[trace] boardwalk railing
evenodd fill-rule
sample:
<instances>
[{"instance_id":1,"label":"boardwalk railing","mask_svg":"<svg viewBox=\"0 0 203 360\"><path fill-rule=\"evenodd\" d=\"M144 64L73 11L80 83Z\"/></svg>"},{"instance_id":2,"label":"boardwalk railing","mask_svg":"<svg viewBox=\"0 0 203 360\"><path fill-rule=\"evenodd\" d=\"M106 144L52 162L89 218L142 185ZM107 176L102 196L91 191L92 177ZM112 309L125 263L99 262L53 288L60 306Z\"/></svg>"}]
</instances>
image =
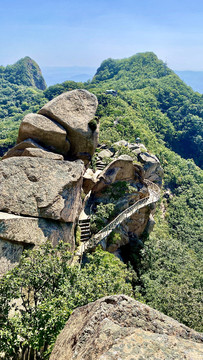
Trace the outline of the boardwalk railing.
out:
<instances>
[{"instance_id":1,"label":"boardwalk railing","mask_svg":"<svg viewBox=\"0 0 203 360\"><path fill-rule=\"evenodd\" d=\"M97 245L104 239L115 229L126 219L130 217L137 211L146 206L156 202L159 200L160 196L160 189L157 185L152 182L148 180L145 180L145 183L148 187L149 195L146 197L137 201L131 206L126 209L122 212L113 220L101 230L87 241L87 242L82 244L79 251L82 253L87 250Z\"/></svg>"}]
</instances>

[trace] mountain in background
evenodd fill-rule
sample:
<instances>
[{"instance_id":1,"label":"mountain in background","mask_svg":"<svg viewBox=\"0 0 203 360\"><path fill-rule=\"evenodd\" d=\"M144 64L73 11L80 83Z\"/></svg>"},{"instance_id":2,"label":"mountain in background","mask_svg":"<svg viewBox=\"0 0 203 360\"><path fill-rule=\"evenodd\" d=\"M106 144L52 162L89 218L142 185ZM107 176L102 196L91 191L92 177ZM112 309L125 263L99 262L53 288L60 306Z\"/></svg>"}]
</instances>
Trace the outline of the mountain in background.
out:
<instances>
[{"instance_id":1,"label":"mountain in background","mask_svg":"<svg viewBox=\"0 0 203 360\"><path fill-rule=\"evenodd\" d=\"M65 81L85 82L92 79L96 72L97 68L95 67L82 67L78 66L74 67L54 67L48 66L50 67L41 67L42 73L46 81L47 86L49 86L64 82ZM203 92L203 71L177 71L173 71L189 86L191 86L193 90L198 92L202 94Z\"/></svg>"},{"instance_id":2,"label":"mountain in background","mask_svg":"<svg viewBox=\"0 0 203 360\"><path fill-rule=\"evenodd\" d=\"M77 67L79 66L71 67L53 67L49 66L51 67L42 67L42 72L48 86L54 85L58 83L61 83L68 80L79 82L84 82L92 79L97 69L96 67Z\"/></svg>"},{"instance_id":3,"label":"mountain in background","mask_svg":"<svg viewBox=\"0 0 203 360\"><path fill-rule=\"evenodd\" d=\"M35 112L39 110L42 105L46 102L43 91L46 87L46 84L39 67L35 61L28 57L26 57L16 62L14 65L9 65L5 67L0 66L0 156L2 156L5 151L15 143L16 139L16 134L18 130L19 124L24 114L30 111Z\"/></svg>"},{"instance_id":4,"label":"mountain in background","mask_svg":"<svg viewBox=\"0 0 203 360\"><path fill-rule=\"evenodd\" d=\"M29 86L35 87L41 90L43 90L46 88L46 84L41 72L41 71L37 63L29 57L27 56L14 63L16 64L5 66L7 67L0 66L0 70L1 80L5 79L4 80L12 84L20 85Z\"/></svg>"},{"instance_id":5,"label":"mountain in background","mask_svg":"<svg viewBox=\"0 0 203 360\"><path fill-rule=\"evenodd\" d=\"M107 89L114 89L120 92L121 98L126 101L134 109L138 112L142 118L146 120L151 130L155 132L160 139L164 140L167 146L185 158L193 158L197 165L203 167L203 129L202 125L203 117L203 95L195 92L182 81L179 77L151 52L147 52L132 56L132 57L120 60L108 59L102 62L89 86L94 87L99 87L104 91Z\"/></svg>"},{"instance_id":6,"label":"mountain in background","mask_svg":"<svg viewBox=\"0 0 203 360\"><path fill-rule=\"evenodd\" d=\"M36 88L4 82L0 84L0 150L5 152L7 148L14 145L21 120L27 112L37 112L42 105L63 92L79 88L85 89L93 93L97 96L99 104L97 114L100 121L100 142L109 145L121 139L133 143L138 136L148 150L158 157L164 169L163 197L157 206L156 219L156 224L153 232L140 243L135 241L128 250L128 255L137 275L135 282L139 289L139 298L147 304L197 330L202 330L201 301L202 248L203 188L203 171L197 166L203 166L203 131L202 127L203 111L203 95L196 93L189 87L152 52L136 54L129 58L120 60L108 59L103 61L92 80L85 83L69 81L52 86L43 91ZM117 97L105 92L110 89L117 89ZM132 156L125 147L123 147L122 152Z\"/></svg>"}]
</instances>

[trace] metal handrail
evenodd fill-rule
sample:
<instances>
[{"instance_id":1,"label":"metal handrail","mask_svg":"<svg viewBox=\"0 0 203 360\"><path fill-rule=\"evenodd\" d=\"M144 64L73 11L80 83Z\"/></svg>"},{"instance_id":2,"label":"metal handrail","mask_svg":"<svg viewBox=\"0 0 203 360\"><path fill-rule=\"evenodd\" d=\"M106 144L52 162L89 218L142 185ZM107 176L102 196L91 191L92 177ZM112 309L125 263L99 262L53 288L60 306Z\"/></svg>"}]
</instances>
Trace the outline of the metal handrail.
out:
<instances>
[{"instance_id":1,"label":"metal handrail","mask_svg":"<svg viewBox=\"0 0 203 360\"><path fill-rule=\"evenodd\" d=\"M95 246L101 241L107 237L110 233L126 219L133 215L135 212L144 207L150 204L158 201L160 197L160 188L154 183L148 180L145 180L145 184L147 184L149 192L149 195L146 197L137 201L132 205L126 209L122 212L114 219L107 225L101 230L87 241L87 242L82 244L83 249L82 250L83 252Z\"/></svg>"}]
</instances>

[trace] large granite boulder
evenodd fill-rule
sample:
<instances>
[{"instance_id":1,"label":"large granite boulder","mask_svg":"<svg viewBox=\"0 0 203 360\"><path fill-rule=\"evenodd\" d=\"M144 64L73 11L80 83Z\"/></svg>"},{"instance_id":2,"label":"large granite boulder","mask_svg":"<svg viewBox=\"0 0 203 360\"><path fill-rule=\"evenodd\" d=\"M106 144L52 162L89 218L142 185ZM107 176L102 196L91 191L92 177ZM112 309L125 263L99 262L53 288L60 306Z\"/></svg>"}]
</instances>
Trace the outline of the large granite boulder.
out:
<instances>
[{"instance_id":1,"label":"large granite boulder","mask_svg":"<svg viewBox=\"0 0 203 360\"><path fill-rule=\"evenodd\" d=\"M130 156L126 155L121 155L121 156L111 162L101 173L98 177L97 183L95 185L92 190L92 191L95 195L97 192L97 196L101 195L102 191L107 187L107 185L111 184L117 181L125 181L134 180L135 178L135 169L133 165L133 160Z\"/></svg>"},{"instance_id":2,"label":"large granite boulder","mask_svg":"<svg viewBox=\"0 0 203 360\"><path fill-rule=\"evenodd\" d=\"M50 150L58 152L66 156L70 148L70 144L66 137L67 135L66 130L62 126L58 124L53 120L49 119L45 116L38 114L31 114L26 115L20 125L17 141L17 143L21 143L24 140L31 138L36 141L38 141L41 145L49 147Z\"/></svg>"},{"instance_id":3,"label":"large granite boulder","mask_svg":"<svg viewBox=\"0 0 203 360\"><path fill-rule=\"evenodd\" d=\"M85 90L80 90L78 89L61 94L43 106L39 113L61 124L67 130L67 137L70 143L70 155L73 157L80 158L87 162L89 161L94 152L98 142L98 126L94 120L95 115L98 104L96 96Z\"/></svg>"},{"instance_id":4,"label":"large granite boulder","mask_svg":"<svg viewBox=\"0 0 203 360\"><path fill-rule=\"evenodd\" d=\"M74 222L81 208L81 197L82 177L84 170L84 165L82 161L78 160L73 162L52 160L40 158L22 157L11 157L0 162L0 211L11 213L36 217L40 217L67 222Z\"/></svg>"},{"instance_id":5,"label":"large granite boulder","mask_svg":"<svg viewBox=\"0 0 203 360\"><path fill-rule=\"evenodd\" d=\"M195 331L183 325L146 305L139 302L125 295L119 295L105 297L87 305L76 309L72 314L65 327L59 335L49 360L138 360L167 360L171 359L184 360L199 360L203 358L203 336Z\"/></svg>"},{"instance_id":6,"label":"large granite boulder","mask_svg":"<svg viewBox=\"0 0 203 360\"><path fill-rule=\"evenodd\" d=\"M145 173L145 178L155 183L160 186L162 185L162 181L164 173L162 168L158 159L155 155L150 155L149 153L145 152L144 153L140 153L138 156L139 161L143 164L143 168Z\"/></svg>"},{"instance_id":7,"label":"large granite boulder","mask_svg":"<svg viewBox=\"0 0 203 360\"><path fill-rule=\"evenodd\" d=\"M46 219L21 216L0 212L0 264L0 276L9 270L10 270L18 263L23 250L29 246L39 246L48 240L55 246L62 240L69 244L69 251L73 253L75 248L74 231L74 227L73 223L67 223Z\"/></svg>"}]
</instances>

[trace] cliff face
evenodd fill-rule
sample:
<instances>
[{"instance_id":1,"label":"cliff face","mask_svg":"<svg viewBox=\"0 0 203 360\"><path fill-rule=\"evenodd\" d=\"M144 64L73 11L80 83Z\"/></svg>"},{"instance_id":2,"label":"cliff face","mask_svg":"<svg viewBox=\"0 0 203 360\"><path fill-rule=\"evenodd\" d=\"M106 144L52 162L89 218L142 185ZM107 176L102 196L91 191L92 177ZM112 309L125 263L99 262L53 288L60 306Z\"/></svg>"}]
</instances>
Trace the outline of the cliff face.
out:
<instances>
[{"instance_id":1,"label":"cliff face","mask_svg":"<svg viewBox=\"0 0 203 360\"><path fill-rule=\"evenodd\" d=\"M55 245L61 240L70 244L70 251L74 253L75 245L74 230L79 215L82 209L81 195L84 169L84 165L92 155L97 144L98 130L92 131L88 124L94 119L97 106L97 100L95 96L84 90L76 90L55 98L54 103L46 105L46 109L51 109L49 117L38 114L27 114L20 125L17 145L6 153L0 163L0 256L1 260L0 275L13 268L18 263L23 250L29 246L37 246L48 240ZM65 123L64 128L60 123L61 117Z\"/></svg>"}]
</instances>

